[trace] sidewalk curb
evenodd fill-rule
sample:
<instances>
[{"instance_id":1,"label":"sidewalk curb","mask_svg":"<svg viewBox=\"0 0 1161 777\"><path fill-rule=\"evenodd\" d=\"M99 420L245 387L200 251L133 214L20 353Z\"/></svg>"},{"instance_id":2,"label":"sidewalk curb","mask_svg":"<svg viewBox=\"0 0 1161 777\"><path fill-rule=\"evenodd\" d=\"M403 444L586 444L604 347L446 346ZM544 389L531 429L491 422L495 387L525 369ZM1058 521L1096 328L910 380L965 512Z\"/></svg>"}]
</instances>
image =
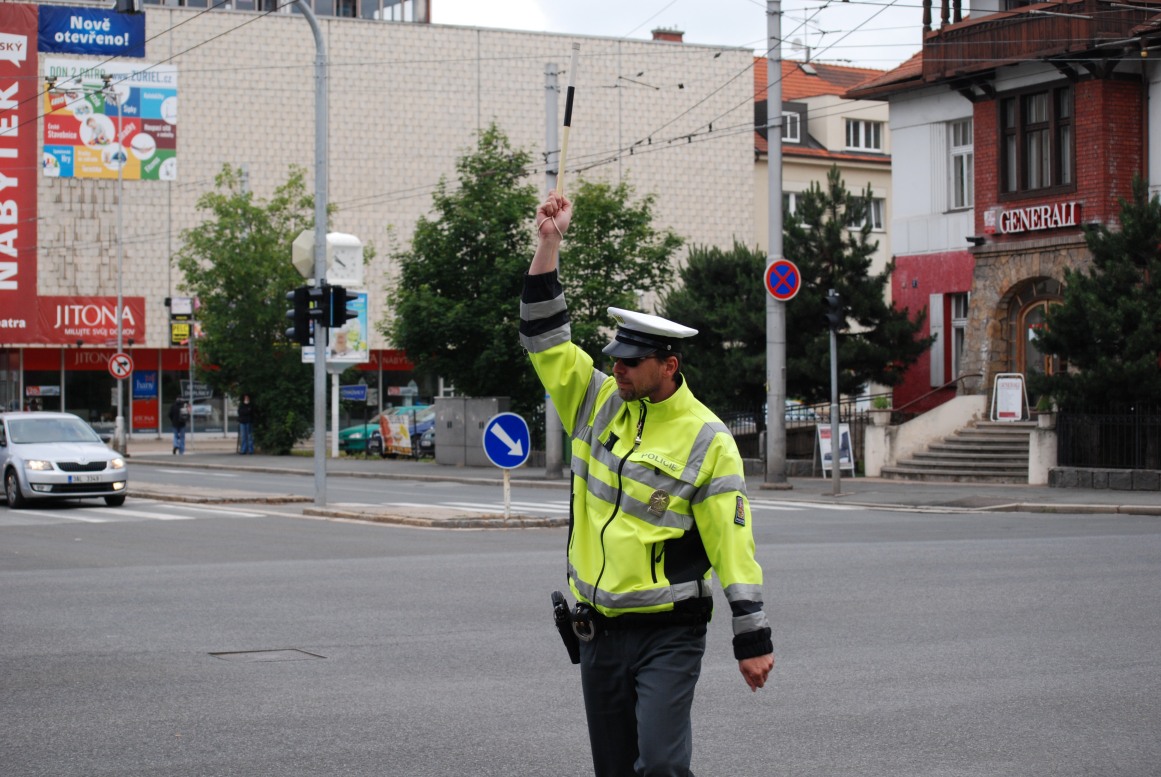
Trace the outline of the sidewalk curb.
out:
<instances>
[{"instance_id":1,"label":"sidewalk curb","mask_svg":"<svg viewBox=\"0 0 1161 777\"><path fill-rule=\"evenodd\" d=\"M146 487L135 487L131 482L127 497L132 498L143 498L169 502L207 504L283 504L313 502L313 497L292 495L278 496L258 496L236 493L224 494L220 493L212 495L184 493L178 494L156 490Z\"/></svg>"},{"instance_id":2,"label":"sidewalk curb","mask_svg":"<svg viewBox=\"0 0 1161 777\"><path fill-rule=\"evenodd\" d=\"M326 470L326 476L378 480L400 480L426 482L454 482L472 485L496 485L497 479L453 474L439 475L381 472L346 472L338 470ZM173 461L162 458L133 460L132 465L181 467L225 471L243 471L267 474L288 474L288 469L258 465L235 466L197 461ZM510 485L537 488L553 488L568 489L571 484L570 479L552 480L511 478ZM309 477L313 475L312 471L293 471L289 473Z\"/></svg>"},{"instance_id":3,"label":"sidewalk curb","mask_svg":"<svg viewBox=\"0 0 1161 777\"><path fill-rule=\"evenodd\" d=\"M1161 506L1098 504L1065 504L1016 503L992 506L979 509L990 512L1011 512L1044 513L1124 514L1154 516L1161 516Z\"/></svg>"},{"instance_id":4,"label":"sidewalk curb","mask_svg":"<svg viewBox=\"0 0 1161 777\"><path fill-rule=\"evenodd\" d=\"M412 513L339 510L324 508L304 508L303 516L341 519L429 528L482 529L545 528L558 528L568 526L567 518L548 518L515 514L506 518L501 514L473 513L455 513L447 517Z\"/></svg>"}]
</instances>

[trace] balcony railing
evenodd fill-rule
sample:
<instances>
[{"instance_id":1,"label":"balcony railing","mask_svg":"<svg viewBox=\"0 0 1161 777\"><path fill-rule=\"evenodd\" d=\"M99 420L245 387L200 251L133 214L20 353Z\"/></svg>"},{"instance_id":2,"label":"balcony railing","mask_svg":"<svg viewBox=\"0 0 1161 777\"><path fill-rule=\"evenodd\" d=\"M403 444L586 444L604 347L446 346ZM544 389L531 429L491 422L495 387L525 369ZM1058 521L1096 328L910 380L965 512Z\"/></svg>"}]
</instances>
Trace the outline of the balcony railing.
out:
<instances>
[{"instance_id":1,"label":"balcony railing","mask_svg":"<svg viewBox=\"0 0 1161 777\"><path fill-rule=\"evenodd\" d=\"M923 47L923 78L930 82L968 76L1004 65L1093 51L1103 45L1131 39L1133 29L1161 13L1161 0L1135 2L1130 7L1112 0L1059 0L1022 7L1012 11L995 13L957 23L946 24L940 29L925 33Z\"/></svg>"}]
</instances>

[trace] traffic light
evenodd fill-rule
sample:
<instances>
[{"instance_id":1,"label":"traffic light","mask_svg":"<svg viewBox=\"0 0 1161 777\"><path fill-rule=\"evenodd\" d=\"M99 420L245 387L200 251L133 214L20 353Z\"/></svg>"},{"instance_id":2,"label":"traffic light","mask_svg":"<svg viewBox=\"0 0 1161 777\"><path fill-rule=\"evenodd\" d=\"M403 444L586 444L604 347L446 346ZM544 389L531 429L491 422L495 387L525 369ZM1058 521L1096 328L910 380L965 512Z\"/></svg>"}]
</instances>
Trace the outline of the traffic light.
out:
<instances>
[{"instance_id":1,"label":"traffic light","mask_svg":"<svg viewBox=\"0 0 1161 777\"><path fill-rule=\"evenodd\" d=\"M842 328L845 323L845 316L842 305L841 297L832 290L824 300L825 308L825 320L828 328L833 331L837 332Z\"/></svg>"},{"instance_id":2,"label":"traffic light","mask_svg":"<svg viewBox=\"0 0 1161 777\"><path fill-rule=\"evenodd\" d=\"M327 301L322 289L304 286L286 294L287 300L293 304L293 308L287 311L286 315L293 323L286 331L287 338L302 345L311 345L313 341L313 327L323 325L323 317L326 311L324 304Z\"/></svg>"},{"instance_id":3,"label":"traffic light","mask_svg":"<svg viewBox=\"0 0 1161 777\"><path fill-rule=\"evenodd\" d=\"M349 304L358 299L358 293L348 290L341 286L326 286L327 303L326 307L325 326L333 328L341 328L348 320L358 317L358 312L350 309Z\"/></svg>"}]
</instances>

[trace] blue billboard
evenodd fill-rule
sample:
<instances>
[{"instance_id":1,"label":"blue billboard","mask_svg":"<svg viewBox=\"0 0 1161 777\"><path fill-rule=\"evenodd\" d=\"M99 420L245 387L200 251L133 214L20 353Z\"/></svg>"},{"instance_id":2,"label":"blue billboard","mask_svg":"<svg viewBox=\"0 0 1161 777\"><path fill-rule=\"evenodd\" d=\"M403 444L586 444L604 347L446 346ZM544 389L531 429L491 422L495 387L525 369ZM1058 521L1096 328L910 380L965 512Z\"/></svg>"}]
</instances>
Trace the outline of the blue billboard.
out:
<instances>
[{"instance_id":1,"label":"blue billboard","mask_svg":"<svg viewBox=\"0 0 1161 777\"><path fill-rule=\"evenodd\" d=\"M120 13L88 7L78 7L39 5L38 50L42 53L67 53L92 55L109 57L120 56L141 58L145 57L145 15Z\"/></svg>"}]
</instances>

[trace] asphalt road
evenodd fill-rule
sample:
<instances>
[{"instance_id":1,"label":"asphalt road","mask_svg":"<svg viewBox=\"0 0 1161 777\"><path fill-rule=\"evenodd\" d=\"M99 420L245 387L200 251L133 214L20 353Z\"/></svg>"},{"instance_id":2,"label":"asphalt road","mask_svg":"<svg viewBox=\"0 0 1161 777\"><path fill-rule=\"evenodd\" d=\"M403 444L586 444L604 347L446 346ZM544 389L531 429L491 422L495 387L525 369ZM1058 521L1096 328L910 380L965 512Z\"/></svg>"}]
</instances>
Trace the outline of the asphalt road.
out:
<instances>
[{"instance_id":1,"label":"asphalt road","mask_svg":"<svg viewBox=\"0 0 1161 777\"><path fill-rule=\"evenodd\" d=\"M7 777L398 775L566 777L591 774L577 676L551 626L547 593L563 584L563 529L435 530L263 514L262 508L173 505L133 500L132 510L0 510L0 770ZM714 622L695 707L695 771L699 776L856 775L1156 775L1161 773L1161 610L1155 603L1161 576L1161 521L1149 516L895 513L882 511L802 509L755 515L755 531L775 633L777 663L770 687L754 695L745 689L729 650L728 617ZM81 518L109 514L102 524Z\"/></svg>"}]
</instances>

